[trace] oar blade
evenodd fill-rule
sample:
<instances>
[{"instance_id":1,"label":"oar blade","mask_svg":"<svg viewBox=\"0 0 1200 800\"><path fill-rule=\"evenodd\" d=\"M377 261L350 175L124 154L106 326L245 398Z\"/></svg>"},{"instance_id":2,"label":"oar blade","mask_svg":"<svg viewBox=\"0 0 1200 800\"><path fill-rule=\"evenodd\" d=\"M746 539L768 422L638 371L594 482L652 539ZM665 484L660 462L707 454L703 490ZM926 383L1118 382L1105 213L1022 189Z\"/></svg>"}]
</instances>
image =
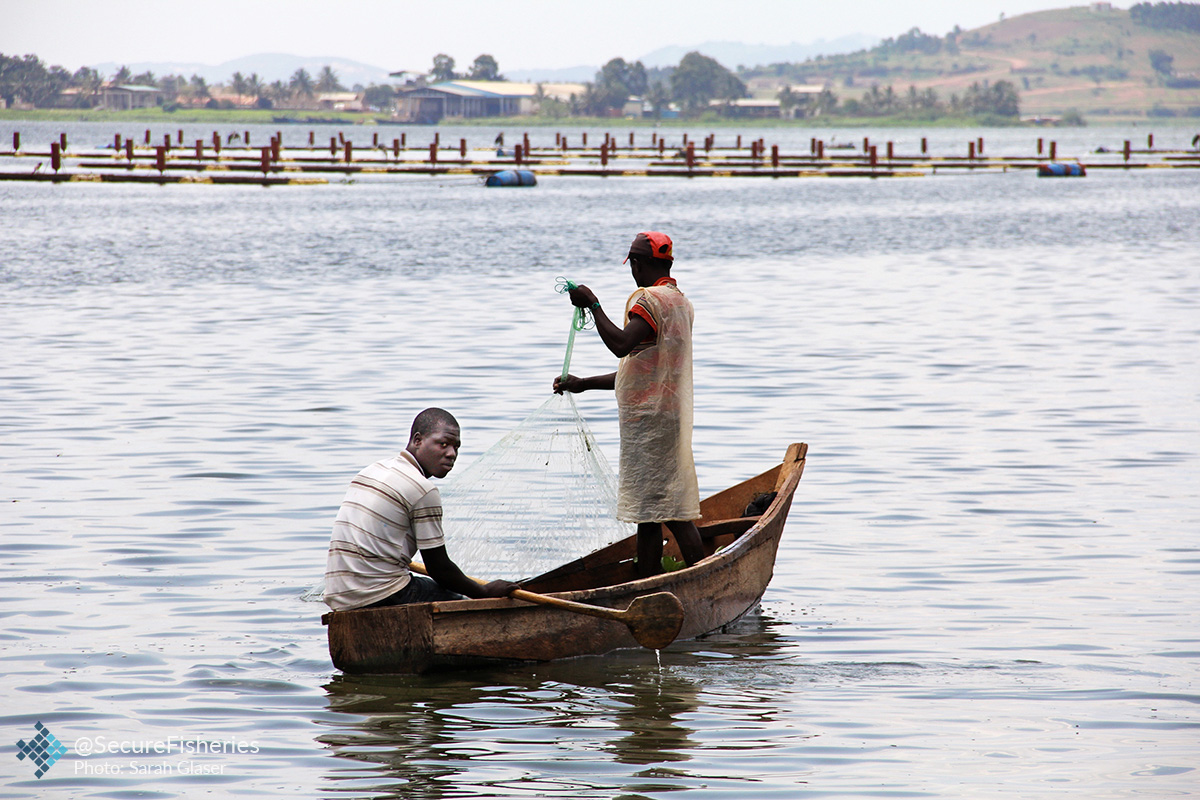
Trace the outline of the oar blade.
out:
<instances>
[{"instance_id":1,"label":"oar blade","mask_svg":"<svg viewBox=\"0 0 1200 800\"><path fill-rule=\"evenodd\" d=\"M679 634L684 620L684 609L677 597L669 592L661 592L636 598L622 615L636 641L645 648L660 650L672 643Z\"/></svg>"}]
</instances>

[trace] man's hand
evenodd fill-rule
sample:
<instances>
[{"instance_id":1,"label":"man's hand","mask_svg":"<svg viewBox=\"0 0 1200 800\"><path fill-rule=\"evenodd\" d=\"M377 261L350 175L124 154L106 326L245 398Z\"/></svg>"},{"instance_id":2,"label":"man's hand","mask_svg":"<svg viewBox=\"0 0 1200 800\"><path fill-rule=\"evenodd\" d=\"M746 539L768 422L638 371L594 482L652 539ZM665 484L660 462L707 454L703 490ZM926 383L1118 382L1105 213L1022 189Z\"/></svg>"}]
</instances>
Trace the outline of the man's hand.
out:
<instances>
[{"instance_id":1,"label":"man's hand","mask_svg":"<svg viewBox=\"0 0 1200 800\"><path fill-rule=\"evenodd\" d=\"M596 296L586 285L580 285L569 291L570 299L574 306L582 308L590 308L594 304L599 302Z\"/></svg>"},{"instance_id":2,"label":"man's hand","mask_svg":"<svg viewBox=\"0 0 1200 800\"><path fill-rule=\"evenodd\" d=\"M504 580L494 580L482 586L482 597L491 598L507 596L513 591L520 588L519 584Z\"/></svg>"},{"instance_id":3,"label":"man's hand","mask_svg":"<svg viewBox=\"0 0 1200 800\"><path fill-rule=\"evenodd\" d=\"M581 379L573 375L568 374L565 379L560 375L555 377L553 383L553 391L557 394L562 394L566 391L573 393L584 391Z\"/></svg>"}]
</instances>

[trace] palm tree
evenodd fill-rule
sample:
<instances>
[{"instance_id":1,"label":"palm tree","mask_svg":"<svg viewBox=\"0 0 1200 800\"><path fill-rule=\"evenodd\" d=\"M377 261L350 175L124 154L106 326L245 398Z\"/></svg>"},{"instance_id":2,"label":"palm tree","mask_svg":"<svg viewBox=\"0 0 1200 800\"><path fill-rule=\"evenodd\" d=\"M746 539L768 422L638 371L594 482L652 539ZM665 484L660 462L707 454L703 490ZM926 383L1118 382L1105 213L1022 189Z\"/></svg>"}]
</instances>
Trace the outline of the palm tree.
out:
<instances>
[{"instance_id":1,"label":"palm tree","mask_svg":"<svg viewBox=\"0 0 1200 800\"><path fill-rule=\"evenodd\" d=\"M190 79L189 84L190 91L193 97L202 100L211 96L210 90L205 79L197 74L193 74Z\"/></svg>"},{"instance_id":2,"label":"palm tree","mask_svg":"<svg viewBox=\"0 0 1200 800\"><path fill-rule=\"evenodd\" d=\"M336 74L329 65L323 66L318 78L316 86L317 90L321 92L328 92L345 91L345 87L341 85Z\"/></svg>"},{"instance_id":3,"label":"palm tree","mask_svg":"<svg viewBox=\"0 0 1200 800\"><path fill-rule=\"evenodd\" d=\"M260 99L265 95L266 85L256 73L252 73L246 80L246 87L247 93L253 96L256 100Z\"/></svg>"},{"instance_id":4,"label":"palm tree","mask_svg":"<svg viewBox=\"0 0 1200 800\"><path fill-rule=\"evenodd\" d=\"M239 72L234 73L231 78L231 87L234 92L239 98L243 95L247 93L247 79Z\"/></svg>"},{"instance_id":5,"label":"palm tree","mask_svg":"<svg viewBox=\"0 0 1200 800\"><path fill-rule=\"evenodd\" d=\"M276 80L267 87L267 94L276 106L289 98L290 91L287 85L282 80Z\"/></svg>"},{"instance_id":6,"label":"palm tree","mask_svg":"<svg viewBox=\"0 0 1200 800\"><path fill-rule=\"evenodd\" d=\"M127 66L123 65L114 75L112 83L116 85L122 85L129 84L132 80L132 73Z\"/></svg>"},{"instance_id":7,"label":"palm tree","mask_svg":"<svg viewBox=\"0 0 1200 800\"><path fill-rule=\"evenodd\" d=\"M289 88L294 94L310 98L314 95L314 85L308 72L300 67L291 77L289 83Z\"/></svg>"}]
</instances>

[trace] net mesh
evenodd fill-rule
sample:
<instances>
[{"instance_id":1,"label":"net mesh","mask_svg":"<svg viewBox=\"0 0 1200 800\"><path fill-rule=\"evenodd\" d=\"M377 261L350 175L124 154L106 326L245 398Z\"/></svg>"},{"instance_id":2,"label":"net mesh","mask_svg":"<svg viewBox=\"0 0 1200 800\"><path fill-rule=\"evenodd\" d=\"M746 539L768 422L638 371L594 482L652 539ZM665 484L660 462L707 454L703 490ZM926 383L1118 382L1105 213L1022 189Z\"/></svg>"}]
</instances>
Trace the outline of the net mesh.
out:
<instances>
[{"instance_id":1,"label":"net mesh","mask_svg":"<svg viewBox=\"0 0 1200 800\"><path fill-rule=\"evenodd\" d=\"M532 577L632 534L634 527L616 520L616 477L569 394L554 395L505 436L441 488L448 554L466 573L483 579Z\"/></svg>"}]
</instances>

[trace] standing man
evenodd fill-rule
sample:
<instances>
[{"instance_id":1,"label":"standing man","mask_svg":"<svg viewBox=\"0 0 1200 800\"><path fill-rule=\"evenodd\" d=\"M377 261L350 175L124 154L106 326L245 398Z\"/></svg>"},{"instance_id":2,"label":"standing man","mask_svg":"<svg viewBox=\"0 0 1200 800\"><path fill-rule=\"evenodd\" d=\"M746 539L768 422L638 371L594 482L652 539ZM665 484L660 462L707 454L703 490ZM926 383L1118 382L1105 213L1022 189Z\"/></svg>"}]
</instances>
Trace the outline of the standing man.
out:
<instances>
[{"instance_id":1,"label":"standing man","mask_svg":"<svg viewBox=\"0 0 1200 800\"><path fill-rule=\"evenodd\" d=\"M518 587L515 583L499 580L482 585L464 575L446 553L442 527L442 508L439 492L429 478L443 478L454 466L460 445L460 427L453 416L440 408L429 408L416 415L406 449L399 454L366 467L352 482L335 521L327 559L324 600L334 611L481 597L502 597ZM419 549L430 577L412 573L409 566Z\"/></svg>"},{"instance_id":2,"label":"standing man","mask_svg":"<svg viewBox=\"0 0 1200 800\"><path fill-rule=\"evenodd\" d=\"M645 577L662 571L662 524L672 532L688 566L706 557L695 520L700 517L698 487L692 451L693 400L691 339L694 310L669 273L673 264L672 240L664 233L652 231L637 234L626 257L638 288L627 300L622 328L610 319L591 290L581 285L569 293L573 305L592 309L600 339L620 360L617 372L582 379L572 375L555 377L554 392L615 389L619 413L621 444L619 466L618 519L638 524L638 574Z\"/></svg>"}]
</instances>

